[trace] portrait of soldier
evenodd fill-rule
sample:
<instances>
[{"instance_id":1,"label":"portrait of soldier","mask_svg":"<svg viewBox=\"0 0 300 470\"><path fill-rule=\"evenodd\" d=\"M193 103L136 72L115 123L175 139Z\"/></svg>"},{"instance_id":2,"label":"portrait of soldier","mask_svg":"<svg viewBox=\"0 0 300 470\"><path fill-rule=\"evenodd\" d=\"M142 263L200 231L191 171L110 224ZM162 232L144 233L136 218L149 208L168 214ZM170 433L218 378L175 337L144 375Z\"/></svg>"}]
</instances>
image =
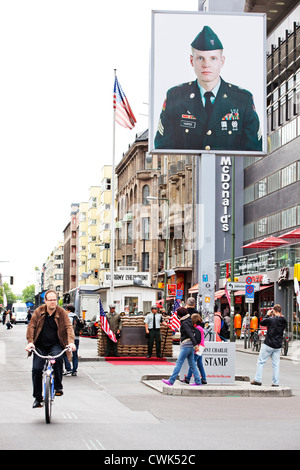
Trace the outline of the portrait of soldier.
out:
<instances>
[{"instance_id":1,"label":"portrait of soldier","mask_svg":"<svg viewBox=\"0 0 300 470\"><path fill-rule=\"evenodd\" d=\"M195 81L184 83L168 90L162 109L154 142L155 149L218 150L249 151L262 151L262 135L258 115L256 111L252 94L248 91L236 85L227 82L220 77L221 70L225 62L225 57L223 53L223 46L219 38L209 26L205 26L191 44L190 62L197 77Z\"/></svg>"}]
</instances>

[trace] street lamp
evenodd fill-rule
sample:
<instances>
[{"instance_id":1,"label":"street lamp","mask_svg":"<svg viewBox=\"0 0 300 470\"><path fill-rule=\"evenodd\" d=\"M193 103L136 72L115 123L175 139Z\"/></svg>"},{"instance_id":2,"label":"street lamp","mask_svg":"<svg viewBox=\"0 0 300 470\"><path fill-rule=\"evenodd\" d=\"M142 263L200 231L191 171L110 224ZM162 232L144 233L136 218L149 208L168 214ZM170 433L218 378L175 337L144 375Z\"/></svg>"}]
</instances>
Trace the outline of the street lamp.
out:
<instances>
[{"instance_id":1,"label":"street lamp","mask_svg":"<svg viewBox=\"0 0 300 470\"><path fill-rule=\"evenodd\" d=\"M165 201L167 204L167 218L166 216L167 221L166 240L165 260L164 281L164 308L166 312L167 307L166 303L167 295L167 285L168 265L168 250L169 230L169 199L167 198L161 198L152 196L148 196L146 199L150 201L154 200L158 200Z\"/></svg>"}]
</instances>

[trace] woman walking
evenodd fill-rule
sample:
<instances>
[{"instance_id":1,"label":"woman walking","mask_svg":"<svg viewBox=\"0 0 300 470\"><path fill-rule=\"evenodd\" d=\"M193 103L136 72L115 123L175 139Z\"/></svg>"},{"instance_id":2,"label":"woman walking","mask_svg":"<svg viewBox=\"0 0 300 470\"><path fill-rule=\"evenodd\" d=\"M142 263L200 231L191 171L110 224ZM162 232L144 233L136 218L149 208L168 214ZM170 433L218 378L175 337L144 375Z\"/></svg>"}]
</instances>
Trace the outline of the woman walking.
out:
<instances>
[{"instance_id":1,"label":"woman walking","mask_svg":"<svg viewBox=\"0 0 300 470\"><path fill-rule=\"evenodd\" d=\"M176 312L181 324L180 330L181 334L180 352L173 372L168 380L162 379L162 382L172 387L182 367L186 358L188 361L189 366L194 375L195 383L189 384L192 386L201 386L201 380L198 369L195 363L194 358L194 352L198 351L199 347L195 338L194 332L194 328L192 322L191 317L186 308L180 307Z\"/></svg>"}]
</instances>

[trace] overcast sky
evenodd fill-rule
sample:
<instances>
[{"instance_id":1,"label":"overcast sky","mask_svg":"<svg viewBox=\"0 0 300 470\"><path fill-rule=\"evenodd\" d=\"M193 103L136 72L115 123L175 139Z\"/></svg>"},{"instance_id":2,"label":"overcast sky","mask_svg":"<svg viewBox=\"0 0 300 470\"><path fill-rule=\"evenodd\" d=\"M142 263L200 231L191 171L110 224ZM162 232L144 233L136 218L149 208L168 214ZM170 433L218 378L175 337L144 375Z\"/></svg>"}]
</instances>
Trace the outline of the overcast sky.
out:
<instances>
[{"instance_id":1,"label":"overcast sky","mask_svg":"<svg viewBox=\"0 0 300 470\"><path fill-rule=\"evenodd\" d=\"M113 113L112 102L115 67L121 85L128 99L137 120L137 126L131 131L116 125L116 164L120 161L122 154L135 139L136 134L148 128L149 69L151 34L151 10L169 10L198 11L198 0L117 0L109 2L92 0L0 0L0 112L1 198L0 261L10 261L0 264L0 271L5 276L14 276L15 283L12 289L16 294L35 281L34 272L35 266L41 267L59 240L63 240L63 231L69 220L71 202L87 201L89 187L100 184L99 177L102 166L112 162L112 131Z\"/></svg>"}]
</instances>

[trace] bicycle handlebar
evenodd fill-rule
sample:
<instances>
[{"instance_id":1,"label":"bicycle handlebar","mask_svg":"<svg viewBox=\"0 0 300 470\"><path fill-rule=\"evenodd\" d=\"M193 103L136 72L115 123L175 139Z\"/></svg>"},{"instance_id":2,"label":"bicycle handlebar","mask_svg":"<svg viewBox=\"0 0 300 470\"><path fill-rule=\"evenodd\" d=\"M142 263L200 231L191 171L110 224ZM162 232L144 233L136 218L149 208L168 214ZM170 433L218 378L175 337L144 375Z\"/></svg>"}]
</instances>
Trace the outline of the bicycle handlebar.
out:
<instances>
[{"instance_id":1,"label":"bicycle handlebar","mask_svg":"<svg viewBox=\"0 0 300 470\"><path fill-rule=\"evenodd\" d=\"M44 356L37 352L38 351L34 348L31 348L29 352L32 352L38 356L43 359L47 359L51 360L52 359L56 359L63 355L66 351L71 351L71 349L67 347L57 355L56 356L52 356L48 355L49 356Z\"/></svg>"}]
</instances>

